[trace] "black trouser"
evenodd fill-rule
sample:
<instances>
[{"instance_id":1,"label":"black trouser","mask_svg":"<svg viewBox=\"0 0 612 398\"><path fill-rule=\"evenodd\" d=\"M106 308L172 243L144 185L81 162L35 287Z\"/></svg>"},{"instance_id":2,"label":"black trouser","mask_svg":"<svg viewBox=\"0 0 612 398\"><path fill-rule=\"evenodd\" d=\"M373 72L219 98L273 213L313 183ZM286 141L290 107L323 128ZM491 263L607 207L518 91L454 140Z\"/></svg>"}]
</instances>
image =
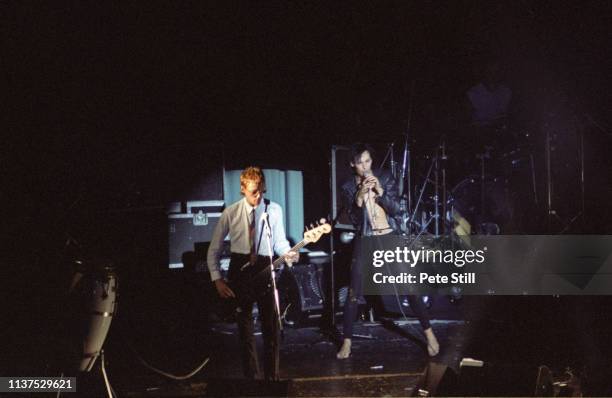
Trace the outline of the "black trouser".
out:
<instances>
[{"instance_id":1,"label":"black trouser","mask_svg":"<svg viewBox=\"0 0 612 398\"><path fill-rule=\"evenodd\" d=\"M351 262L351 269L349 291L344 307L343 320L343 332L344 338L352 338L353 332L353 324L357 313L358 299L362 294L362 270L365 265L361 260L359 255L360 251L360 238L356 238L354 243L353 256ZM410 295L407 296L410 307L424 330L430 328L430 323L420 296ZM378 301L382 308L382 303L380 303L380 296L372 296L372 298Z\"/></svg>"},{"instance_id":2,"label":"black trouser","mask_svg":"<svg viewBox=\"0 0 612 398\"><path fill-rule=\"evenodd\" d=\"M258 377L259 371L258 358L254 333L253 304L257 303L261 321L264 351L264 380L279 380L279 344L280 336L273 289L270 286L270 273L266 268L270 260L266 257L259 256L256 266L248 266L243 271L239 270L248 260L249 255L232 254L228 278L231 286L237 286L233 283L240 281L236 289L237 301L236 317L238 326L243 370L245 376L252 379ZM242 295L240 286L248 285L247 293Z\"/></svg>"}]
</instances>

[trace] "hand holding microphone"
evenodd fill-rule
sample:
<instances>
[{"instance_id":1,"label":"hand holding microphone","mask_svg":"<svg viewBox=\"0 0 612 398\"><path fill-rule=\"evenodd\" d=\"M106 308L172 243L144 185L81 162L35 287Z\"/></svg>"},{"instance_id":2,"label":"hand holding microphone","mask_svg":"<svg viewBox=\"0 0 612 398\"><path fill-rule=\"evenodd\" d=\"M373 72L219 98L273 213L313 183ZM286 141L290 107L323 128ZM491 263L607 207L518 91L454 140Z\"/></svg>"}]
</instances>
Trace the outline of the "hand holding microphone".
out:
<instances>
[{"instance_id":1,"label":"hand holding microphone","mask_svg":"<svg viewBox=\"0 0 612 398\"><path fill-rule=\"evenodd\" d=\"M368 189L372 191L378 196L382 196L383 190L377 177L373 174L372 175L372 170L368 170L362 175L364 176L363 185L368 187Z\"/></svg>"},{"instance_id":2,"label":"hand holding microphone","mask_svg":"<svg viewBox=\"0 0 612 398\"><path fill-rule=\"evenodd\" d=\"M383 192L381 185L377 177L373 175L371 169L364 172L362 178L360 194L363 195L367 194L369 192L373 192L377 196L381 196Z\"/></svg>"}]
</instances>

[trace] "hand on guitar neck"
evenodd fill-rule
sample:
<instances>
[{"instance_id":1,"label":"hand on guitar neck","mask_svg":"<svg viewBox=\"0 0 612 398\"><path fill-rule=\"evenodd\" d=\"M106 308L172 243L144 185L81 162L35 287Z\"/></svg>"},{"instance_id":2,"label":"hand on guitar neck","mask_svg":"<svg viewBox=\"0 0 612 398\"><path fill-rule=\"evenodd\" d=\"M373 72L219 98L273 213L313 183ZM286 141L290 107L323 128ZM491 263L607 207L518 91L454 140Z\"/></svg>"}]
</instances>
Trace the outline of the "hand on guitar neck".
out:
<instances>
[{"instance_id":1,"label":"hand on guitar neck","mask_svg":"<svg viewBox=\"0 0 612 398\"><path fill-rule=\"evenodd\" d=\"M299 260L299 250L303 247L310 243L313 243L318 241L322 235L329 233L331 230L331 225L323 218L318 221L315 227L312 223L309 230L306 226L303 240L297 244L281 257L290 268L295 262L296 264Z\"/></svg>"},{"instance_id":2,"label":"hand on guitar neck","mask_svg":"<svg viewBox=\"0 0 612 398\"><path fill-rule=\"evenodd\" d=\"M292 267L293 263L297 263L299 260L299 252L297 251L291 250L289 251L283 255L284 259L284 262L288 265L286 266Z\"/></svg>"}]
</instances>

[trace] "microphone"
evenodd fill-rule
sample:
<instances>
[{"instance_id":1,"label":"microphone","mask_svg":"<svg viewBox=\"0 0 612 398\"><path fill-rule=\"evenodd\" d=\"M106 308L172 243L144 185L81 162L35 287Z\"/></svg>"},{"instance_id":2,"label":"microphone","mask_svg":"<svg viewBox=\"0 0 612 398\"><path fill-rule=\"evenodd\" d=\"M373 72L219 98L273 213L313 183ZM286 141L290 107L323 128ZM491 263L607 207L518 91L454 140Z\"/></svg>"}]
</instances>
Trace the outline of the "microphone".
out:
<instances>
[{"instance_id":1,"label":"microphone","mask_svg":"<svg viewBox=\"0 0 612 398\"><path fill-rule=\"evenodd\" d=\"M362 179L362 183L369 177L373 175L373 174L372 170L367 170L366 172L365 170ZM372 191L377 194L379 194L378 193L375 188L368 188L368 193L372 192Z\"/></svg>"},{"instance_id":2,"label":"microphone","mask_svg":"<svg viewBox=\"0 0 612 398\"><path fill-rule=\"evenodd\" d=\"M271 231L271 227L269 221L268 213L267 212L263 212L260 219L260 222L263 222L265 226L266 226L269 231Z\"/></svg>"},{"instance_id":3,"label":"microphone","mask_svg":"<svg viewBox=\"0 0 612 398\"><path fill-rule=\"evenodd\" d=\"M371 176L372 174L371 170L365 170L361 178L361 182L362 186L363 184L367 178ZM371 189L368 189L368 193L370 190Z\"/></svg>"}]
</instances>

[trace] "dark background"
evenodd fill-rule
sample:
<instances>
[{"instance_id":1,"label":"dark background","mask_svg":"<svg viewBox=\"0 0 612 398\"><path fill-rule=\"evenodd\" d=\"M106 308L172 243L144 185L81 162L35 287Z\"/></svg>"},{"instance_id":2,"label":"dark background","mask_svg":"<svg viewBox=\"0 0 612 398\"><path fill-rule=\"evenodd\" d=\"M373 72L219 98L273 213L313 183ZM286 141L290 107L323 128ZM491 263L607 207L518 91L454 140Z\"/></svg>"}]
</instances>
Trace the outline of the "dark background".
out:
<instances>
[{"instance_id":1,"label":"dark background","mask_svg":"<svg viewBox=\"0 0 612 398\"><path fill-rule=\"evenodd\" d=\"M61 289L72 270L61 263L63 246L68 234L88 243L96 252L138 265L138 273L156 272L165 266L165 221L162 209L166 202L185 197L204 176L217 171L222 163L228 170L255 164L267 168L304 170L306 223L329 213L329 157L331 145L358 141L396 143L398 158L409 118L415 163L436 145L441 136L458 137L466 119L463 110L465 90L476 83L485 59L494 56L502 60L507 84L513 88L519 124L540 139L546 114L583 126L587 144L587 203L590 211L587 232L610 233L610 121L612 57L609 52L611 13L609 2L513 1L515 2L439 1L376 3L356 6L331 3L168 3L161 5L127 2L110 5L97 2L4 2L0 5L2 48L2 150L4 227L3 268L22 283L8 284L15 315L28 305L28 297L40 287ZM576 143L569 141L562 149L573 151Z\"/></svg>"},{"instance_id":2,"label":"dark background","mask_svg":"<svg viewBox=\"0 0 612 398\"><path fill-rule=\"evenodd\" d=\"M360 140L402 143L413 84L412 132L423 154L442 133L451 134L461 126L464 91L476 82L485 58L495 54L501 61L527 125L537 126L549 103L563 97L567 107L609 125L610 91L610 6L604 2L509 2L495 5L488 2L459 1L374 4L357 7L316 4L182 4L148 5L136 3L109 5L85 2L44 4L2 3L5 79L5 160L11 184L7 186L10 197L35 212L42 206L51 206L51 211L63 211L82 192L88 200L114 207L126 206L125 200L110 201L134 189L142 194L140 202L163 203L188 183L184 176L215 167L219 159L210 144L223 144L226 169L258 164L268 168L301 169L306 173L307 192L317 190L317 198L326 195L329 145Z\"/></svg>"}]
</instances>

